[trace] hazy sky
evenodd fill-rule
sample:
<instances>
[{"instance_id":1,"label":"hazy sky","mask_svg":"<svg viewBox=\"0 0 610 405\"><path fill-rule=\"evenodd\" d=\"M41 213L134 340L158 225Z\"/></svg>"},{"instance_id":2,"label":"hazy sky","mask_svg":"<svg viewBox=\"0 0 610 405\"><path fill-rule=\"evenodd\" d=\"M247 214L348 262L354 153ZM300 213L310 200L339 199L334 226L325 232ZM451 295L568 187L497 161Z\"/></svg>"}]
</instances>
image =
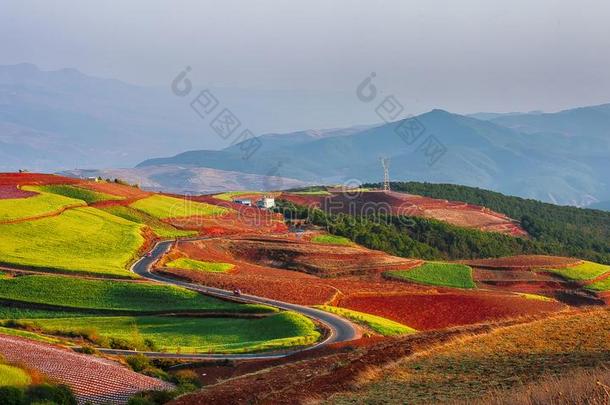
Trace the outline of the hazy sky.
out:
<instances>
[{"instance_id":1,"label":"hazy sky","mask_svg":"<svg viewBox=\"0 0 610 405\"><path fill-rule=\"evenodd\" d=\"M372 71L377 72L377 86L386 92L396 94L413 114L437 107L457 112L529 110L535 109L554 110L575 106L610 102L610 1L522 0L500 1L481 0L411 1L306 0L290 1L253 0L183 1L136 0L129 1L2 0L0 4L0 64L31 62L45 69L73 67L92 75L117 78L132 83L165 86L186 64L192 67L194 80L204 84L263 89L305 89L320 92L353 92L358 83Z\"/></svg>"}]
</instances>

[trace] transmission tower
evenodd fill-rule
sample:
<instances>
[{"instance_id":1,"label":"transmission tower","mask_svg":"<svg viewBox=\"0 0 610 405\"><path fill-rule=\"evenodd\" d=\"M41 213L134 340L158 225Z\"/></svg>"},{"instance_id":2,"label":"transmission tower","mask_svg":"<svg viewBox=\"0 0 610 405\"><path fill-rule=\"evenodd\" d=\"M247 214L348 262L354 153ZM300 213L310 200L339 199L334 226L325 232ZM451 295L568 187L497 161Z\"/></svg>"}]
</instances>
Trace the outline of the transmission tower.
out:
<instances>
[{"instance_id":1,"label":"transmission tower","mask_svg":"<svg viewBox=\"0 0 610 405\"><path fill-rule=\"evenodd\" d=\"M381 162L384 172L383 190L386 191L390 191L389 165L391 159L382 157Z\"/></svg>"}]
</instances>

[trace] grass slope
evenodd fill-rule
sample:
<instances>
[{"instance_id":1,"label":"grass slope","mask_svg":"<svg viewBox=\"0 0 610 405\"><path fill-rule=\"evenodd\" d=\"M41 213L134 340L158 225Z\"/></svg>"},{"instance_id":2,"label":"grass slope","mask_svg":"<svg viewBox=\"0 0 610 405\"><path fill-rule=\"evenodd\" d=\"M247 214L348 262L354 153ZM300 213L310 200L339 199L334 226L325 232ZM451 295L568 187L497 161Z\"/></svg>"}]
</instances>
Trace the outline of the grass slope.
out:
<instances>
[{"instance_id":1,"label":"grass slope","mask_svg":"<svg viewBox=\"0 0 610 405\"><path fill-rule=\"evenodd\" d=\"M60 215L27 222L0 225L0 262L7 264L100 274L125 277L135 277L126 268L144 242L141 232L142 226L96 209L87 207L68 210Z\"/></svg>"},{"instance_id":2,"label":"grass slope","mask_svg":"<svg viewBox=\"0 0 610 405\"><path fill-rule=\"evenodd\" d=\"M192 270L208 272L226 272L230 270L235 267L234 265L229 263L213 262L207 262L195 260L187 258L179 258L165 264L166 267Z\"/></svg>"},{"instance_id":3,"label":"grass slope","mask_svg":"<svg viewBox=\"0 0 610 405\"><path fill-rule=\"evenodd\" d=\"M357 391L349 394L339 394L332 398L328 403L339 404L364 403L405 404L453 402L463 400L472 404L471 400L498 389L511 389L545 375L563 373L579 367L592 367L607 364L610 359L610 311L606 309L549 318L525 324L499 328L484 335L466 337L430 350L419 355L404 358L392 366L375 373L370 373L368 378L363 375Z\"/></svg>"},{"instance_id":4,"label":"grass slope","mask_svg":"<svg viewBox=\"0 0 610 405\"><path fill-rule=\"evenodd\" d=\"M215 195L213 197L224 201L231 201L234 199L244 195L261 195L264 193L253 191L236 191L234 192L228 192Z\"/></svg>"},{"instance_id":5,"label":"grass slope","mask_svg":"<svg viewBox=\"0 0 610 405\"><path fill-rule=\"evenodd\" d=\"M120 200L124 198L122 197L94 191L87 189L69 185L48 185L44 186L35 187L38 191L50 193L84 201L88 204L109 200Z\"/></svg>"},{"instance_id":6,"label":"grass slope","mask_svg":"<svg viewBox=\"0 0 610 405\"><path fill-rule=\"evenodd\" d=\"M113 215L117 216L135 223L146 225L150 227L157 237L164 238L171 238L196 235L198 232L190 231L180 230L150 215L136 209L125 206L108 206L101 209Z\"/></svg>"},{"instance_id":7,"label":"grass slope","mask_svg":"<svg viewBox=\"0 0 610 405\"><path fill-rule=\"evenodd\" d=\"M221 215L229 212L229 209L205 203L196 202L184 199L180 199L172 197L160 195L154 195L134 202L130 206L146 213L156 218L161 219L176 218L198 216L206 216Z\"/></svg>"},{"instance_id":8,"label":"grass slope","mask_svg":"<svg viewBox=\"0 0 610 405\"><path fill-rule=\"evenodd\" d=\"M0 279L0 298L18 301L75 308L132 311L184 311L221 312L236 313L245 312L256 313L273 311L272 308L260 305L245 305L217 299L199 294L193 291L178 287L155 284L126 282L107 280L81 279L64 276L44 275L31 275L4 279Z\"/></svg>"},{"instance_id":9,"label":"grass slope","mask_svg":"<svg viewBox=\"0 0 610 405\"><path fill-rule=\"evenodd\" d=\"M403 280L411 281L419 283L449 287L464 288L475 288L476 286L472 278L472 269L468 266L460 264L456 264L436 262L428 262L418 267L407 270L391 271L384 273L387 277Z\"/></svg>"},{"instance_id":10,"label":"grass slope","mask_svg":"<svg viewBox=\"0 0 610 405\"><path fill-rule=\"evenodd\" d=\"M315 343L321 335L316 331L314 323L304 316L290 312L283 312L271 316L259 319L171 317L150 316L132 317L109 317L38 319L34 323L48 333L61 333L85 331L89 334L98 333L100 337L117 338L131 342L149 339L162 351L181 352L214 352L235 353L287 348Z\"/></svg>"},{"instance_id":11,"label":"grass slope","mask_svg":"<svg viewBox=\"0 0 610 405\"><path fill-rule=\"evenodd\" d=\"M341 236L331 235L317 235L312 238L312 242L317 243L325 244L344 245L351 245L352 243L349 239Z\"/></svg>"},{"instance_id":12,"label":"grass slope","mask_svg":"<svg viewBox=\"0 0 610 405\"><path fill-rule=\"evenodd\" d=\"M5 364L0 364L0 386L26 386L31 383L31 379L28 373L24 370L20 368L13 366Z\"/></svg>"},{"instance_id":13,"label":"grass slope","mask_svg":"<svg viewBox=\"0 0 610 405\"><path fill-rule=\"evenodd\" d=\"M416 330L400 323L381 317L343 308L326 305L319 305L315 307L325 311L333 313L353 321L363 326L367 327L380 334L386 336L393 336L418 332Z\"/></svg>"},{"instance_id":14,"label":"grass slope","mask_svg":"<svg viewBox=\"0 0 610 405\"><path fill-rule=\"evenodd\" d=\"M14 221L19 219L39 216L60 211L62 209L69 206L85 205L84 201L53 194L43 192L38 195L26 198L10 199L0 199L0 222ZM23 190L39 192L35 187L23 187Z\"/></svg>"},{"instance_id":15,"label":"grass slope","mask_svg":"<svg viewBox=\"0 0 610 405\"><path fill-rule=\"evenodd\" d=\"M576 281L589 280L595 278L603 274L610 272L610 266L596 263L592 262L585 262L576 266L564 267L566 268L547 270L570 280L578 280Z\"/></svg>"}]
</instances>

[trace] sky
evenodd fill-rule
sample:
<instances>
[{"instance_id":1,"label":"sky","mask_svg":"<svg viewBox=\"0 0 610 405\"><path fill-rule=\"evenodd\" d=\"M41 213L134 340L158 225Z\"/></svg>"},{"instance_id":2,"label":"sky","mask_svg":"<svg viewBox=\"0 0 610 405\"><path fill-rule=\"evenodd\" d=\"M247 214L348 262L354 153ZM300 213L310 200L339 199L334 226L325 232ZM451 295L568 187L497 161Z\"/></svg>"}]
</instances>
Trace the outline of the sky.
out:
<instances>
[{"instance_id":1,"label":"sky","mask_svg":"<svg viewBox=\"0 0 610 405\"><path fill-rule=\"evenodd\" d=\"M3 0L0 4L0 64L33 63L46 70L72 67L90 75L113 78L140 85L165 86L186 66L190 66L193 82L204 85L259 90L305 91L320 94L352 94L363 79L374 71L376 86L385 94L394 94L413 114L439 107L461 114L482 111L555 111L576 106L610 103L610 1L522 0L500 1L478 0L389 0L385 1L337 0L221 0L163 1L157 0L105 1L61 0Z\"/></svg>"}]
</instances>

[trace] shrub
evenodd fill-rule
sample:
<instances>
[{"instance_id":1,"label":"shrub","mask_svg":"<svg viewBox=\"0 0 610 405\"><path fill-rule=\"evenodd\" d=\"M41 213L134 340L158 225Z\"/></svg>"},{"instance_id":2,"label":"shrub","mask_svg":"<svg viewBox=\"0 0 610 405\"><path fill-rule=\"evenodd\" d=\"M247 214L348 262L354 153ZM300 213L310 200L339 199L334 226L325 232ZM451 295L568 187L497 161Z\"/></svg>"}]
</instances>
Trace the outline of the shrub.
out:
<instances>
[{"instance_id":1,"label":"shrub","mask_svg":"<svg viewBox=\"0 0 610 405\"><path fill-rule=\"evenodd\" d=\"M170 401L176 397L177 393L174 391L145 391L137 394L130 398L127 405L160 405Z\"/></svg>"},{"instance_id":2,"label":"shrub","mask_svg":"<svg viewBox=\"0 0 610 405\"><path fill-rule=\"evenodd\" d=\"M187 385L191 386L200 387L201 383L199 379L199 375L195 371L186 369L184 370L180 370L174 373L171 378L172 382L179 386L183 386Z\"/></svg>"},{"instance_id":3,"label":"shrub","mask_svg":"<svg viewBox=\"0 0 610 405\"><path fill-rule=\"evenodd\" d=\"M135 355L127 356L125 359L128 364L133 371L139 372L151 366L150 360L142 354L137 354Z\"/></svg>"},{"instance_id":4,"label":"shrub","mask_svg":"<svg viewBox=\"0 0 610 405\"><path fill-rule=\"evenodd\" d=\"M58 405L76 405L77 402L71 390L68 386L62 385L41 384L39 385L29 387L26 392L28 403L49 401Z\"/></svg>"},{"instance_id":5,"label":"shrub","mask_svg":"<svg viewBox=\"0 0 610 405\"><path fill-rule=\"evenodd\" d=\"M3 387L0 387L0 398L2 399L2 403L6 405L21 405L25 403L24 390L17 387L7 386Z\"/></svg>"}]
</instances>

